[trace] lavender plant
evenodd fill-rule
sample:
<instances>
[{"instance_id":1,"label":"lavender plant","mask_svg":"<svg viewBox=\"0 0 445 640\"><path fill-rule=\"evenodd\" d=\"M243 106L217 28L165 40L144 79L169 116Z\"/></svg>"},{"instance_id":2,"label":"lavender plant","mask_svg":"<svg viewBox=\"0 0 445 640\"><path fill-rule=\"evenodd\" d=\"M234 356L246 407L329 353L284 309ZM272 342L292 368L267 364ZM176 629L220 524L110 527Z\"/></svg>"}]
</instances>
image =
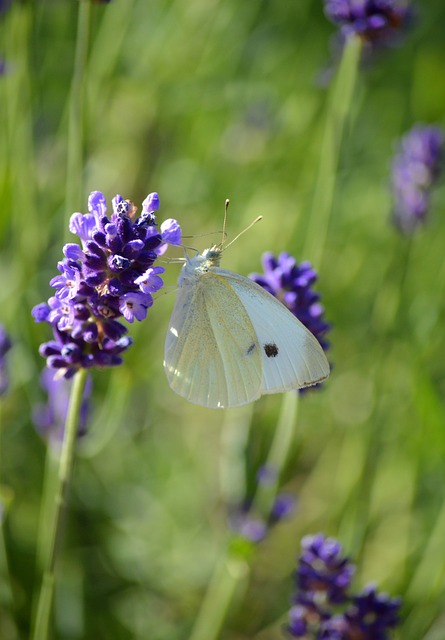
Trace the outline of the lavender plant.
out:
<instances>
[{"instance_id":1,"label":"lavender plant","mask_svg":"<svg viewBox=\"0 0 445 640\"><path fill-rule=\"evenodd\" d=\"M266 537L272 527L291 516L295 508L295 500L293 496L288 493L281 492L274 496L273 500L267 513L260 512L258 502L253 499L245 499L241 505L237 505L231 512L229 518L229 527L239 536L252 543L258 543ZM257 491L262 487L271 487L275 490L278 479L277 470L265 465L258 470L257 477Z\"/></svg>"},{"instance_id":2,"label":"lavender plant","mask_svg":"<svg viewBox=\"0 0 445 640\"><path fill-rule=\"evenodd\" d=\"M325 15L340 28L340 38L343 43L351 36L356 35L363 41L366 50L372 51L385 46L389 46L398 42L401 34L411 22L413 12L411 7L394 0L324 0Z\"/></svg>"},{"instance_id":3,"label":"lavender plant","mask_svg":"<svg viewBox=\"0 0 445 640\"><path fill-rule=\"evenodd\" d=\"M296 589L287 627L290 636L307 640L388 640L390 631L398 625L401 600L378 592L374 585L369 585L357 594L351 593L350 589L355 567L344 553L340 543L321 534L304 537L301 543L302 551L299 558L295 575Z\"/></svg>"},{"instance_id":4,"label":"lavender plant","mask_svg":"<svg viewBox=\"0 0 445 640\"><path fill-rule=\"evenodd\" d=\"M108 218L105 198L101 192L92 192L88 202L89 214L74 213L70 219L69 230L80 238L82 245L68 243L63 247L64 259L58 263L59 274L49 282L56 292L49 300L34 307L33 315L36 322L47 322L52 327L54 339L41 345L40 352L46 359L49 368L58 370L58 376L69 378L82 368L117 366L122 363L122 354L131 346L132 341L119 318L124 318L130 323L144 320L153 302L153 294L164 285L160 276L165 268L155 265L156 259L165 252L167 244L180 244L181 232L177 221L172 219L164 221L158 230L155 213L160 208L158 193L150 193L143 202L141 216L137 218L135 205L118 195L113 200L113 214Z\"/></svg>"},{"instance_id":5,"label":"lavender plant","mask_svg":"<svg viewBox=\"0 0 445 640\"><path fill-rule=\"evenodd\" d=\"M0 323L0 396L4 394L8 390L9 384L9 379L6 360L6 355L11 348L12 344L8 334L3 326Z\"/></svg>"},{"instance_id":6,"label":"lavender plant","mask_svg":"<svg viewBox=\"0 0 445 640\"><path fill-rule=\"evenodd\" d=\"M437 126L416 125L409 132L404 135L399 143L392 165L393 220L397 228L405 234L411 234L425 223L430 206L432 189L442 171L445 137L443 129Z\"/></svg>"},{"instance_id":7,"label":"lavender plant","mask_svg":"<svg viewBox=\"0 0 445 640\"><path fill-rule=\"evenodd\" d=\"M131 345L126 326L122 324L121 317L130 323L144 320L153 302L153 296L163 285L160 275L164 270L162 266L155 266L155 262L165 251L169 244L180 244L181 230L176 220L171 219L164 221L158 230L155 213L160 206L158 193L150 193L143 202L141 215L137 218L135 205L118 195L113 200L111 217L107 216L106 200L101 192L95 191L89 197L87 214L76 213L71 216L69 230L80 238L81 244L69 243L63 247L64 259L58 263L59 274L49 282L55 289L55 296L33 308L33 315L36 321L49 323L53 332L53 341L41 344L40 353L46 358L48 368L54 370L56 378L73 379L70 401L64 428L56 492L49 526L40 529L50 538L38 545L46 550L43 562L43 576L33 636L35 640L47 638L54 586L54 574L61 528L62 512L70 477L76 439L82 419L87 371L94 367L99 368L116 366L122 363L122 355ZM48 409L56 418L54 405Z\"/></svg>"}]
</instances>

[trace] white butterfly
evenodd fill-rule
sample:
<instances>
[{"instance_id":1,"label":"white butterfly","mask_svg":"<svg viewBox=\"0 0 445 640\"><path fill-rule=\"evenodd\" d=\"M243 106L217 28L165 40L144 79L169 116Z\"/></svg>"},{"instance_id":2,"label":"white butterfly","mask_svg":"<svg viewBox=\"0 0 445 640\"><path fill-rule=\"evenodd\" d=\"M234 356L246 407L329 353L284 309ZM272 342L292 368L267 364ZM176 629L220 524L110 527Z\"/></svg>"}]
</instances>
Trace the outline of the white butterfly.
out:
<instances>
[{"instance_id":1,"label":"white butterfly","mask_svg":"<svg viewBox=\"0 0 445 640\"><path fill-rule=\"evenodd\" d=\"M258 284L239 274L219 267L223 245L216 245L191 258L187 257L178 281L179 289L166 338L164 365L169 384L174 391L192 403L211 408L230 408L253 402L263 394L278 393L313 385L327 378L330 370L323 350L314 336L285 306Z\"/></svg>"}]
</instances>

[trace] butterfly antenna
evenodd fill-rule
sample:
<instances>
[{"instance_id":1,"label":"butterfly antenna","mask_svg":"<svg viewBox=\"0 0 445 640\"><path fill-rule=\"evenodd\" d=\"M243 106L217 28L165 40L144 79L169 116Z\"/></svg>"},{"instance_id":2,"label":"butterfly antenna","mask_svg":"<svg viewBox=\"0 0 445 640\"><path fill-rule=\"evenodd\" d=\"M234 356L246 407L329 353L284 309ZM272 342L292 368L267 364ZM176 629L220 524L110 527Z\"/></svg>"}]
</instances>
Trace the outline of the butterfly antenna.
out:
<instances>
[{"instance_id":1,"label":"butterfly antenna","mask_svg":"<svg viewBox=\"0 0 445 640\"><path fill-rule=\"evenodd\" d=\"M237 240L246 232L252 228L255 224L261 220L262 220L263 216L259 216L254 220L242 231L233 239L230 242L225 248L226 249L230 246Z\"/></svg>"},{"instance_id":2,"label":"butterfly antenna","mask_svg":"<svg viewBox=\"0 0 445 640\"><path fill-rule=\"evenodd\" d=\"M225 209L223 225L221 247L224 243L226 239L226 225L228 212L228 208L230 203L230 199L226 199L225 202Z\"/></svg>"}]
</instances>

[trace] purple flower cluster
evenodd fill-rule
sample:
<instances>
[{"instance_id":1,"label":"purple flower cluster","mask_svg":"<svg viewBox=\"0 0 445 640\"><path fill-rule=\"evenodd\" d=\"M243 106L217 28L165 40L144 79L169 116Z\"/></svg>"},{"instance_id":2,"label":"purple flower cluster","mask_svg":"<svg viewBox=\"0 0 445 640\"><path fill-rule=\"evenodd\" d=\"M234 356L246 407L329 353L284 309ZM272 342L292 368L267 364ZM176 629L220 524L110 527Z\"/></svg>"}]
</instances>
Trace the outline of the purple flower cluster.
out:
<instances>
[{"instance_id":1,"label":"purple flower cluster","mask_svg":"<svg viewBox=\"0 0 445 640\"><path fill-rule=\"evenodd\" d=\"M355 569L348 557L344 556L341 545L335 540L327 538L322 534L305 537L302 541L302 551L296 571L296 584L297 590L289 616L287 630L292 637L317 640L387 640L389 631L399 624L400 598L391 598L387 595L378 593L375 587L370 585L357 595L350 594L349 589Z\"/></svg>"},{"instance_id":2,"label":"purple flower cluster","mask_svg":"<svg viewBox=\"0 0 445 640\"><path fill-rule=\"evenodd\" d=\"M33 308L33 317L38 322L48 322L53 329L54 339L41 345L40 354L47 359L47 367L58 370L58 377L71 378L79 368L116 366L122 363L121 354L131 346L131 339L126 335L127 329L118 319L123 317L130 323L143 320L153 302L152 294L164 286L160 275L165 268L153 265L157 258L164 253L168 244L176 245L181 242L181 230L176 220L166 220L157 228L155 213L159 208L158 193L150 193L143 203L140 217L136 217L136 206L118 195L112 200L113 214L108 218L105 198L100 191L90 193L88 204L89 214L73 213L69 225L70 231L80 238L82 245L67 243L63 249L64 259L58 263L59 274L49 282L56 292L48 301Z\"/></svg>"},{"instance_id":3,"label":"purple flower cluster","mask_svg":"<svg viewBox=\"0 0 445 640\"><path fill-rule=\"evenodd\" d=\"M6 331L2 325L0 325L0 396L4 394L7 390L9 385L9 381L8 376L5 356L12 346L11 341Z\"/></svg>"},{"instance_id":4,"label":"purple flower cluster","mask_svg":"<svg viewBox=\"0 0 445 640\"><path fill-rule=\"evenodd\" d=\"M366 46L372 49L394 43L400 33L410 22L412 15L412 10L408 7L399 3L395 0L324 0L325 14L332 22L340 27L340 34L343 41L352 35L358 35Z\"/></svg>"},{"instance_id":5,"label":"purple flower cluster","mask_svg":"<svg viewBox=\"0 0 445 640\"><path fill-rule=\"evenodd\" d=\"M12 3L12 0L0 0L0 17L9 10L10 7ZM7 66L5 60L1 54L0 55L0 76L4 75L6 71Z\"/></svg>"},{"instance_id":6,"label":"purple flower cluster","mask_svg":"<svg viewBox=\"0 0 445 640\"><path fill-rule=\"evenodd\" d=\"M403 232L409 234L415 231L425 220L430 204L431 188L441 173L445 139L444 132L440 127L434 126L417 125L413 128L401 139L392 167L392 188L394 200L393 219L397 227Z\"/></svg>"},{"instance_id":7,"label":"purple flower cluster","mask_svg":"<svg viewBox=\"0 0 445 640\"><path fill-rule=\"evenodd\" d=\"M271 253L267 252L263 255L262 260L264 274L250 274L250 278L259 284L283 303L312 333L325 351L329 348L329 344L325 339L325 335L330 328L329 324L324 321L324 308L320 302L320 295L313 290L313 286L317 280L317 274L308 261L298 264L292 256L285 252L281 253L277 258Z\"/></svg>"},{"instance_id":8,"label":"purple flower cluster","mask_svg":"<svg viewBox=\"0 0 445 640\"><path fill-rule=\"evenodd\" d=\"M12 3L12 0L0 0L0 15L6 12L10 7Z\"/></svg>"},{"instance_id":9,"label":"purple flower cluster","mask_svg":"<svg viewBox=\"0 0 445 640\"><path fill-rule=\"evenodd\" d=\"M295 506L295 499L290 494L284 493L279 493L274 500L269 514L266 518L254 512L252 500L246 499L241 505L234 509L230 516L229 521L231 529L244 539L252 543L257 543L265 538L270 528L279 522L289 517L293 513ZM270 467L263 466L259 470L257 476L258 485L273 485L276 481L277 476L276 470Z\"/></svg>"}]
</instances>

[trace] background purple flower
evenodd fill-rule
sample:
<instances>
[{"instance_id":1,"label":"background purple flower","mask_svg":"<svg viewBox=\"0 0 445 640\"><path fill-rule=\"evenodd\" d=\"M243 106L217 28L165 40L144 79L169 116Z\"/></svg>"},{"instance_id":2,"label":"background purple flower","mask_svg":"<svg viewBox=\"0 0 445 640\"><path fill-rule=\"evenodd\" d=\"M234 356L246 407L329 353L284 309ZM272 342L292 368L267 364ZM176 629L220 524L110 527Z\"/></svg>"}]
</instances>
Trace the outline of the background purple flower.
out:
<instances>
[{"instance_id":1,"label":"background purple flower","mask_svg":"<svg viewBox=\"0 0 445 640\"><path fill-rule=\"evenodd\" d=\"M154 211L160 208L158 193L150 193L144 201L142 215L137 219L135 205L118 194L112 201L113 212L108 218L105 198L101 192L95 191L90 194L87 214L73 213L68 228L80 238L81 244L67 243L63 249L64 259L58 263L59 275L51 279L50 284L56 292L47 302L35 306L32 313L36 322L47 322L52 326L54 339L41 345L40 354L47 359L47 367L60 370L62 376L69 379L80 368L116 366L122 363L121 354L131 346L132 340L125 336L127 329L119 320L124 317L130 324L135 320L142 321L153 303L152 294L164 285L159 275L164 268L153 266L159 255L172 240L177 245L181 239L180 227L175 220L169 219L164 236L158 229Z\"/></svg>"},{"instance_id":2,"label":"background purple flower","mask_svg":"<svg viewBox=\"0 0 445 640\"><path fill-rule=\"evenodd\" d=\"M10 339L4 327L0 323L0 396L4 394L8 390L9 384L9 380L6 361L5 357L7 353L11 348L12 344Z\"/></svg>"},{"instance_id":3,"label":"background purple flower","mask_svg":"<svg viewBox=\"0 0 445 640\"><path fill-rule=\"evenodd\" d=\"M293 637L309 640L388 640L390 630L398 625L401 598L391 598L385 594L379 594L373 585L368 586L361 592L355 595L350 593L350 587L355 568L348 557L344 555L340 543L321 534L305 537L302 541L302 552L298 561L296 575L296 592L293 605L290 610L287 631Z\"/></svg>"},{"instance_id":4,"label":"background purple flower","mask_svg":"<svg viewBox=\"0 0 445 640\"><path fill-rule=\"evenodd\" d=\"M263 254L262 261L264 274L253 273L249 277L259 284L277 298L311 331L325 351L330 347L325 338L330 326L324 319L324 308L320 302L320 294L314 291L313 287L317 280L317 274L309 262L297 263L294 257L284 251L276 258L271 252Z\"/></svg>"},{"instance_id":5,"label":"background purple flower","mask_svg":"<svg viewBox=\"0 0 445 640\"><path fill-rule=\"evenodd\" d=\"M430 205L430 199L432 187L440 175L442 169L444 142L444 132L442 128L435 126L416 125L400 140L392 167L392 189L394 201L393 216L394 223L403 232L409 234L415 231L419 226L425 222Z\"/></svg>"},{"instance_id":6,"label":"background purple flower","mask_svg":"<svg viewBox=\"0 0 445 640\"><path fill-rule=\"evenodd\" d=\"M327 602L334 604L342 602L346 599L346 592L349 587L354 572L354 568L348 557L344 556L342 546L335 539L326 538L322 533L312 536L307 536L301 541L302 551L296 573L296 581L299 589L306 594L312 594L323 593Z\"/></svg>"},{"instance_id":7,"label":"background purple flower","mask_svg":"<svg viewBox=\"0 0 445 640\"><path fill-rule=\"evenodd\" d=\"M0 15L6 12L10 7L12 3L12 0L0 0Z\"/></svg>"},{"instance_id":8,"label":"background purple flower","mask_svg":"<svg viewBox=\"0 0 445 640\"><path fill-rule=\"evenodd\" d=\"M340 37L342 41L354 34L359 36L367 49L372 49L393 44L398 40L401 32L405 29L412 19L412 8L395 0L324 0L324 8L326 16L335 24L340 27Z\"/></svg>"}]
</instances>

